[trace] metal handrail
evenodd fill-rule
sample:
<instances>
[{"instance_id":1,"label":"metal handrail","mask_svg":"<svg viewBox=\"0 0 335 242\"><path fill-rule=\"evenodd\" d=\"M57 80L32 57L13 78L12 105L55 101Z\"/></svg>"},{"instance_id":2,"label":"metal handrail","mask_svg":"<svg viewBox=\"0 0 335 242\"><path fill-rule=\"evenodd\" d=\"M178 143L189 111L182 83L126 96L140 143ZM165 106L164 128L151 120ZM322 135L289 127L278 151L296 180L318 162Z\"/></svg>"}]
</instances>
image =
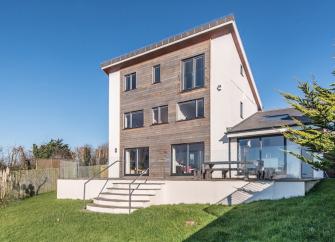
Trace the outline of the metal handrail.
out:
<instances>
[{"instance_id":1,"label":"metal handrail","mask_svg":"<svg viewBox=\"0 0 335 242\"><path fill-rule=\"evenodd\" d=\"M99 172L95 174L87 180L84 184L83 193L84 209L86 209L86 187L87 183L88 183L95 178L100 174L106 170L111 167L115 164L121 162L119 159L118 161L116 161L112 163L103 169ZM105 187L107 183L110 179L109 176L106 180L106 181L104 185L100 191L98 196L100 196L101 193Z\"/></svg>"},{"instance_id":2,"label":"metal handrail","mask_svg":"<svg viewBox=\"0 0 335 242\"><path fill-rule=\"evenodd\" d=\"M149 168L147 168L147 169L141 172L142 173L138 175L133 181L129 183L129 215L131 212L131 197L133 193L140 185L140 183L136 188L132 189L131 190L131 185L135 183L136 180L145 174L149 171ZM146 182L148 178L144 181Z\"/></svg>"}]
</instances>

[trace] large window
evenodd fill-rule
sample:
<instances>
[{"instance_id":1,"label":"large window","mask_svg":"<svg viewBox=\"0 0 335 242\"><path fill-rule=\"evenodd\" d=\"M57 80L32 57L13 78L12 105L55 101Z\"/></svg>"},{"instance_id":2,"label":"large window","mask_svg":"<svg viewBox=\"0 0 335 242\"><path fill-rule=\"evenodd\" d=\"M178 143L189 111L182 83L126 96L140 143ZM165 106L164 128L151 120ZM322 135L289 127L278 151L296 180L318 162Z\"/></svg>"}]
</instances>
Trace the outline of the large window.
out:
<instances>
[{"instance_id":1,"label":"large window","mask_svg":"<svg viewBox=\"0 0 335 242\"><path fill-rule=\"evenodd\" d=\"M285 153L284 141L284 137L282 136L273 136L271 137L263 137L261 138L262 146L261 155L261 159L264 163L264 168L268 170L271 173L277 175L277 176L286 174Z\"/></svg>"},{"instance_id":2,"label":"large window","mask_svg":"<svg viewBox=\"0 0 335 242\"><path fill-rule=\"evenodd\" d=\"M168 123L168 106L166 105L167 106L162 106L153 108L152 110L153 120L153 124L159 124Z\"/></svg>"},{"instance_id":3,"label":"large window","mask_svg":"<svg viewBox=\"0 0 335 242\"><path fill-rule=\"evenodd\" d=\"M149 148L147 147L143 147L139 148L129 148L125 149L125 175L133 175L140 174L148 168L149 168ZM144 174L148 176L148 173Z\"/></svg>"},{"instance_id":4,"label":"large window","mask_svg":"<svg viewBox=\"0 0 335 242\"><path fill-rule=\"evenodd\" d=\"M200 118L204 117L204 99L197 99L195 100L194 100L183 102L178 103L177 108L177 120L189 120L193 119Z\"/></svg>"},{"instance_id":5,"label":"large window","mask_svg":"<svg viewBox=\"0 0 335 242\"><path fill-rule=\"evenodd\" d=\"M286 174L286 169L285 146L285 141L283 136L268 136L264 137L245 139L239 139L239 161L262 161L263 168L267 174L271 177L276 177L281 176Z\"/></svg>"},{"instance_id":6,"label":"large window","mask_svg":"<svg viewBox=\"0 0 335 242\"><path fill-rule=\"evenodd\" d=\"M161 77L160 70L160 65L157 65L153 67L153 81L152 79L153 84L160 83L161 80L160 75Z\"/></svg>"},{"instance_id":7,"label":"large window","mask_svg":"<svg viewBox=\"0 0 335 242\"><path fill-rule=\"evenodd\" d=\"M290 153L291 152L302 155L306 157L308 156L308 152L306 152L306 149L297 144L290 141L286 139L281 135L275 136L268 136L253 138L247 138L239 139L239 155L238 157L239 161L261 161L265 173L270 176L267 178L297 178L312 177L313 170L312 167L305 163L300 161L299 159Z\"/></svg>"},{"instance_id":8,"label":"large window","mask_svg":"<svg viewBox=\"0 0 335 242\"><path fill-rule=\"evenodd\" d=\"M181 89L184 91L186 90L190 90L196 88L203 87L204 85L205 70L204 55L198 55L200 56L193 57L182 61L182 85Z\"/></svg>"},{"instance_id":9,"label":"large window","mask_svg":"<svg viewBox=\"0 0 335 242\"><path fill-rule=\"evenodd\" d=\"M125 75L124 80L124 89L125 91L129 91L135 89L136 89L136 73L132 73L132 74Z\"/></svg>"},{"instance_id":10,"label":"large window","mask_svg":"<svg viewBox=\"0 0 335 242\"><path fill-rule=\"evenodd\" d=\"M192 143L188 144L182 144L172 145L172 174L175 175L193 175L198 174L196 173L200 171L202 164L204 160L204 143Z\"/></svg>"},{"instance_id":11,"label":"large window","mask_svg":"<svg viewBox=\"0 0 335 242\"><path fill-rule=\"evenodd\" d=\"M144 119L143 110L141 110L139 111L129 112L124 114L124 127L125 129L136 128L143 127Z\"/></svg>"}]
</instances>

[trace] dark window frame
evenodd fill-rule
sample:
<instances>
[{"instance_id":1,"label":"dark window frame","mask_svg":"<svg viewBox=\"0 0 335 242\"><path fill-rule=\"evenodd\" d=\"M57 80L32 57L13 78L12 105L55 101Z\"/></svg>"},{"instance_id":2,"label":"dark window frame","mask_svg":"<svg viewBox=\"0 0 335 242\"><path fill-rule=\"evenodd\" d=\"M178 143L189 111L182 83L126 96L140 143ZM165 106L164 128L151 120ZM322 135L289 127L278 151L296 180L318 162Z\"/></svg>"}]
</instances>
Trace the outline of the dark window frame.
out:
<instances>
[{"instance_id":1,"label":"dark window frame","mask_svg":"<svg viewBox=\"0 0 335 242\"><path fill-rule=\"evenodd\" d=\"M181 63L181 84L180 86L181 92L186 92L205 87L205 69L206 71L205 62L205 53L202 53L182 60ZM189 61L192 60L192 87L190 88L186 88L185 79L185 63ZM202 85L198 86L196 84L196 78L197 80L196 73L197 73L196 66L196 59L200 58L200 56L203 60L203 71L202 75L203 75Z\"/></svg>"},{"instance_id":2,"label":"dark window frame","mask_svg":"<svg viewBox=\"0 0 335 242\"><path fill-rule=\"evenodd\" d=\"M244 105L242 101L240 101L240 118L243 119L244 119Z\"/></svg>"},{"instance_id":3,"label":"dark window frame","mask_svg":"<svg viewBox=\"0 0 335 242\"><path fill-rule=\"evenodd\" d=\"M165 107L167 108L167 117L168 115L169 110L168 105L160 105L162 106L157 106L152 108L152 125L166 124L170 121L167 120L166 122L162 122L161 115L161 109ZM154 110L157 109L158 113L158 120L155 124L154 119Z\"/></svg>"},{"instance_id":4,"label":"dark window frame","mask_svg":"<svg viewBox=\"0 0 335 242\"><path fill-rule=\"evenodd\" d=\"M205 118L205 103L204 98L197 98L199 99L195 99L179 102L177 103L178 107L177 108L177 114L176 112L177 117L176 118L177 122L184 121L186 121L198 119ZM178 119L178 112L180 112L180 104L190 103L191 102L195 102L195 109L196 111L195 118ZM203 102L203 108L202 113L204 113L200 116L199 117L198 102L201 101Z\"/></svg>"},{"instance_id":5,"label":"dark window frame","mask_svg":"<svg viewBox=\"0 0 335 242\"><path fill-rule=\"evenodd\" d=\"M137 76L136 72L132 72L134 73L131 73L124 75L124 91L126 92L137 89ZM129 89L127 89L127 77L130 77ZM135 87L133 87L133 79L135 76Z\"/></svg>"},{"instance_id":6,"label":"dark window frame","mask_svg":"<svg viewBox=\"0 0 335 242\"><path fill-rule=\"evenodd\" d=\"M140 175L138 173L134 174L130 174L126 173L126 151L129 150L136 149L136 160L137 160L136 162L138 167L139 153L139 149L143 149L147 148L148 150L148 167L149 165L148 169L150 166L150 150L149 146L144 146L142 147L138 147L124 148L124 175L127 176L136 176ZM147 170L149 171L145 174L142 175L144 176L149 176L150 170Z\"/></svg>"},{"instance_id":7,"label":"dark window frame","mask_svg":"<svg viewBox=\"0 0 335 242\"><path fill-rule=\"evenodd\" d=\"M152 67L152 84L156 84L161 83L161 65L159 64L155 65ZM156 74L156 68L159 68L159 76L157 81L156 76L157 78Z\"/></svg>"},{"instance_id":8,"label":"dark window frame","mask_svg":"<svg viewBox=\"0 0 335 242\"><path fill-rule=\"evenodd\" d=\"M126 112L124 114L124 118L123 125L124 129L131 129L140 128L144 127L144 110L138 110L134 111ZM133 117L132 117L134 113L139 113L137 112L142 112L143 118L142 126L138 127L133 127L132 123L133 121ZM126 127L126 115L127 115L130 114L130 127Z\"/></svg>"}]
</instances>

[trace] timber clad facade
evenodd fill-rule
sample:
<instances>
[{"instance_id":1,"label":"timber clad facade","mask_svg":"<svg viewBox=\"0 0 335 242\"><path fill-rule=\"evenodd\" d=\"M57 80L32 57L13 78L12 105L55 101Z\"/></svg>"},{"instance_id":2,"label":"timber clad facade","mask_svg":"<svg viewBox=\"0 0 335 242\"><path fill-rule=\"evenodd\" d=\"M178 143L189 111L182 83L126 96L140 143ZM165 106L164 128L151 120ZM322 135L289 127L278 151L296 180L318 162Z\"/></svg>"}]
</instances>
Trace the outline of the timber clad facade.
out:
<instances>
[{"instance_id":1,"label":"timber clad facade","mask_svg":"<svg viewBox=\"0 0 335 242\"><path fill-rule=\"evenodd\" d=\"M120 69L120 122L122 127L120 127L120 149L121 161L126 159L124 150L128 148L145 147L149 147L149 164L151 177L163 178L171 175L171 159L172 155L171 150L171 146L175 144L204 142L204 160L210 161L209 143L210 141L210 93L209 89L210 71L210 41L208 40L164 55L124 69ZM188 58L204 54L205 69L204 87L186 91L182 91L182 61ZM179 102L197 99L204 99L204 117L191 120L177 121L177 106ZM138 110L143 110L144 116L144 124L142 128L128 129L124 129L124 113ZM168 123L164 124L153 124L153 117L152 108L167 105L168 105ZM137 86L136 89L125 92L125 84L124 77L131 73L136 73ZM153 84L153 67L160 64L160 83ZM125 171L124 163L121 164L120 175L123 176Z\"/></svg>"},{"instance_id":2,"label":"timber clad facade","mask_svg":"<svg viewBox=\"0 0 335 242\"><path fill-rule=\"evenodd\" d=\"M216 161L227 161L229 157L229 144L224 137L228 127L232 127L254 113L261 109L261 103L233 17L226 17L183 33L123 56L115 58L102 64L102 68L109 77L109 163L121 161L109 169L109 177L122 177L130 175L138 175L149 169L149 176L155 178L174 178L181 176L191 179L199 179L203 170L203 162ZM241 103L243 103L243 116L241 112Z\"/></svg>"}]
</instances>

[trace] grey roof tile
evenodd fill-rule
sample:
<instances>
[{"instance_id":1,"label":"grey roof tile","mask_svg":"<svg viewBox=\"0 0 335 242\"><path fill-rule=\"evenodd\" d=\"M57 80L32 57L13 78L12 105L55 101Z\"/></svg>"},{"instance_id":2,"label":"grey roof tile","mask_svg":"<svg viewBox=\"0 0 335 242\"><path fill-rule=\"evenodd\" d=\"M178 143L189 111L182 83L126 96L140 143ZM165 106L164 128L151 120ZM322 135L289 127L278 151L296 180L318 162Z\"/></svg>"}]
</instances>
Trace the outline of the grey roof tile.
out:
<instances>
[{"instance_id":1,"label":"grey roof tile","mask_svg":"<svg viewBox=\"0 0 335 242\"><path fill-rule=\"evenodd\" d=\"M257 112L231 128L226 133L234 133L248 131L266 129L276 128L284 126L289 126L296 125L294 118L304 123L309 123L309 119L305 116L303 116L300 112L293 108L286 108L282 109L278 109L266 111L261 111Z\"/></svg>"}]
</instances>

